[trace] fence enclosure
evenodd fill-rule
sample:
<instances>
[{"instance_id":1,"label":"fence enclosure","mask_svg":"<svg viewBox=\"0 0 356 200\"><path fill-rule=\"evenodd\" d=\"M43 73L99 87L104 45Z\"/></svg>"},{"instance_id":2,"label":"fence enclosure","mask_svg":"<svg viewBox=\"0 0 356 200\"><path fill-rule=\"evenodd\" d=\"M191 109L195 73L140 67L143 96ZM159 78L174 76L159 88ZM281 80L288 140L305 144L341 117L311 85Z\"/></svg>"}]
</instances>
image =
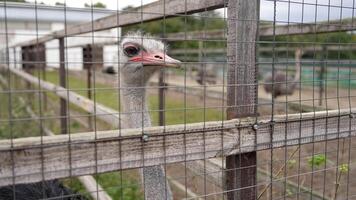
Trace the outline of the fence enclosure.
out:
<instances>
[{"instance_id":1,"label":"fence enclosure","mask_svg":"<svg viewBox=\"0 0 356 200\"><path fill-rule=\"evenodd\" d=\"M260 18L262 3L258 0L160 0L136 8L118 12L113 15L70 27L11 46L7 45L2 51L0 73L1 96L10 104L7 116L1 118L0 125L8 124L10 128L3 131L9 133L9 138L0 135L0 186L12 186L19 184L39 182L44 180L78 178L93 199L112 199L106 191L109 187L100 183L99 174L120 171L120 179L125 171L159 165L164 166L169 184L174 186L174 197L189 199L276 199L293 197L323 199L350 199L356 195L352 188L356 184L352 182L354 139L356 132L356 101L352 84L356 78L353 57L354 43L321 41L303 42L293 41L290 37L311 35L317 37L324 34L348 33L353 38L356 25L353 16L356 7L287 1L283 3L302 5L347 8L352 10L352 19L329 20L325 22L303 23L276 21L276 12L273 21L264 26ZM172 49L167 52L187 58L187 54L195 54L199 62L183 60L181 71L161 70L147 85L148 95L157 98L151 105L156 107L149 111L157 113L157 126L127 129L119 98L121 94L120 71L115 75L100 74L104 67L120 65L120 58L112 62L105 62L105 46L116 46L118 51L120 43L116 41L96 42L94 32L132 26L163 19L163 27L169 18L193 16L224 7L225 30L182 31L177 33L162 32L159 39L169 43L199 42L199 49L188 48ZM298 72L290 72L289 66L297 65L297 61L288 58L299 48L311 55L311 76L306 78L278 80L280 70L287 77ZM196 84L192 75L199 66L203 69L202 76L208 77L206 67L209 63L216 68L222 68L222 79L213 84ZM287 86L295 84L295 94L299 93L298 97L260 98L263 87L269 84L275 90L278 84ZM27 121L36 121L41 135L15 138L12 134L15 124ZM46 43L50 41L58 41L59 68L52 72L46 57ZM70 48L81 48L83 71L69 71L68 52ZM328 51L338 52L338 65L341 61L341 51L351 54L349 59L345 59L344 78L340 80L340 66L329 69ZM66 37L79 37L92 32L92 44L67 46ZM17 117L10 102L18 102L30 117ZM225 54L224 62L211 62L202 60L209 54ZM170 113L184 113L184 119L173 125L168 125ZM203 119L196 123L189 123L188 112L202 112ZM261 65L271 66L271 82L262 81L260 76L266 76ZM225 41L223 47L205 48L207 42ZM265 62L259 58L263 52L271 56L271 62ZM110 99L113 92L118 102L103 103L105 98ZM286 61L278 62L278 51L286 54ZM221 120L210 120L207 114L212 109L215 117ZM73 121L84 127L73 132ZM171 99L183 99L184 104L173 104ZM310 165L311 171L301 163L305 157ZM329 186L327 172L336 183ZM330 78L329 70L334 70L336 79ZM198 177L190 183L188 173ZM323 52L322 58L317 58L316 52ZM278 1L272 1L275 12ZM341 181L341 175L347 175L347 179ZM345 81L344 88L340 87L340 81ZM269 110L261 115L259 109ZM323 172L324 182L318 180ZM330 92L335 90L336 96L330 96ZM112 187L124 188L121 180L121 185ZM257 179L265 176L264 182ZM58 84L52 82L53 75ZM305 153L303 148L313 151ZM189 107L194 102L199 105ZM2 34L9 34L6 29ZM310 179L310 184L303 184ZM211 18L201 16L205 20ZM309 99L301 96L308 95Z\"/></svg>"}]
</instances>

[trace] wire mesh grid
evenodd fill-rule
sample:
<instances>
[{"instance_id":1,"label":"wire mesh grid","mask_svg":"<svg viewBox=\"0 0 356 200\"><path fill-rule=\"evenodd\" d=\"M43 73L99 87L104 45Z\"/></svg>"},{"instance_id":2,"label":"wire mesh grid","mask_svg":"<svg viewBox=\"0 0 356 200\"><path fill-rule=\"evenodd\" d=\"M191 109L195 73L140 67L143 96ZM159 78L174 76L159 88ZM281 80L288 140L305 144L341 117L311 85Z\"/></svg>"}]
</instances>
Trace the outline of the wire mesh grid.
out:
<instances>
[{"instance_id":1,"label":"wire mesh grid","mask_svg":"<svg viewBox=\"0 0 356 200\"><path fill-rule=\"evenodd\" d=\"M8 200L13 199L188 199L356 199L354 176L356 120L356 75L355 0L168 0L131 2L134 6L122 1L87 2L84 8L73 8L77 1L58 1L54 7L51 1L16 3L10 0L0 1L1 32L0 37L0 199Z\"/></svg>"}]
</instances>

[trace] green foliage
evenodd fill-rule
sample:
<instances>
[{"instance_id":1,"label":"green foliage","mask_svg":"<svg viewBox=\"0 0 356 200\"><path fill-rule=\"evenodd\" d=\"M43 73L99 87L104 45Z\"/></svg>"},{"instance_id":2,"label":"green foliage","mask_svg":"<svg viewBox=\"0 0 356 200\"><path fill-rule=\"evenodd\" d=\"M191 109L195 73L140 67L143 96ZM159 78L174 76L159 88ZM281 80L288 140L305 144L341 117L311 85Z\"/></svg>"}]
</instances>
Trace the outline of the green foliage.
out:
<instances>
[{"instance_id":1,"label":"green foliage","mask_svg":"<svg viewBox=\"0 0 356 200\"><path fill-rule=\"evenodd\" d=\"M217 12L213 11L207 11L205 12L193 15L181 16L149 22L144 23L125 27L122 30L124 34L131 31L135 31L139 30L159 37L166 33L188 32L193 31L223 30L226 26L226 22ZM178 42L171 42L170 47L175 49L180 48L198 48L198 41L180 41ZM216 48L225 46L225 42L204 42L204 47L214 47ZM128 7L123 10L130 11L135 11L133 7Z\"/></svg>"},{"instance_id":2,"label":"green foliage","mask_svg":"<svg viewBox=\"0 0 356 200\"><path fill-rule=\"evenodd\" d=\"M112 172L93 176L97 181L110 196L114 200L142 200L143 196L140 190L138 181L129 176L124 176L128 173L124 172L123 173L117 172ZM63 180L64 185L70 188L74 191L83 195L91 200L93 199L85 188L82 184L78 179L73 178L71 179L67 179Z\"/></svg>"},{"instance_id":3,"label":"green foliage","mask_svg":"<svg viewBox=\"0 0 356 200\"><path fill-rule=\"evenodd\" d=\"M333 33L310 34L287 36L277 36L275 40L279 43L275 43L275 47L284 47L288 44L289 47L298 46L299 48L302 43L305 46L319 46L323 44L328 45L336 45L340 44L341 47L346 46L346 45L342 43L346 43L354 44L356 41L356 37L348 32L337 32ZM327 56L328 59L356 59L356 51L332 51L328 50L326 55L322 55L326 52L306 52L305 55L306 57L319 59L323 57ZM262 37L261 40L264 41L273 41L273 37ZM260 46L268 47L272 47L271 43L262 42ZM283 53L278 55L283 57ZM265 52L264 54L269 54ZM290 53L290 55L295 55Z\"/></svg>"},{"instance_id":4,"label":"green foliage","mask_svg":"<svg viewBox=\"0 0 356 200\"><path fill-rule=\"evenodd\" d=\"M98 8L106 8L106 5L100 2L98 2L92 5L90 5L86 3L85 2L84 7L91 8L89 7Z\"/></svg>"},{"instance_id":5,"label":"green foliage","mask_svg":"<svg viewBox=\"0 0 356 200\"><path fill-rule=\"evenodd\" d=\"M123 177L121 179L121 173L115 172L111 173L108 173L102 174L96 177L96 178L98 182L107 192L112 198L113 196L113 200L123 200L121 199L130 200L141 200L143 199L143 195L141 193L139 186L139 181L135 180L130 177ZM127 173L122 173L123 176Z\"/></svg>"},{"instance_id":6,"label":"green foliage","mask_svg":"<svg viewBox=\"0 0 356 200\"><path fill-rule=\"evenodd\" d=\"M75 129L77 129L81 126L80 125L78 122L74 121L71 122L71 127Z\"/></svg>"},{"instance_id":7,"label":"green foliage","mask_svg":"<svg viewBox=\"0 0 356 200\"><path fill-rule=\"evenodd\" d=\"M293 196L294 194L293 190L290 188L286 188L286 195L289 196Z\"/></svg>"},{"instance_id":8,"label":"green foliage","mask_svg":"<svg viewBox=\"0 0 356 200\"><path fill-rule=\"evenodd\" d=\"M297 162L295 159L290 159L289 161L288 159L287 166L290 168L292 168L296 166Z\"/></svg>"},{"instance_id":9,"label":"green foliage","mask_svg":"<svg viewBox=\"0 0 356 200\"><path fill-rule=\"evenodd\" d=\"M4 93L0 95L0 117L4 122L0 122L0 139L16 138L34 136L40 133L39 125L35 123L31 120L16 120L18 119L22 119L30 117L26 111L24 106L20 104L15 94L11 98L11 103L9 103L9 98L8 94ZM10 117L9 109L10 105L11 105L11 115ZM5 122L8 120L9 122Z\"/></svg>"},{"instance_id":10,"label":"green foliage","mask_svg":"<svg viewBox=\"0 0 356 200\"><path fill-rule=\"evenodd\" d=\"M310 167L317 167L317 168L322 166L325 165L325 164L327 160L326 156L323 154L317 154L319 155L314 155L308 159L308 163Z\"/></svg>"},{"instance_id":11,"label":"green foliage","mask_svg":"<svg viewBox=\"0 0 356 200\"><path fill-rule=\"evenodd\" d=\"M75 178L70 178L72 179L63 179L62 182L66 187L70 188L73 192L78 193L90 200L94 200L93 199L85 188L79 180Z\"/></svg>"},{"instance_id":12,"label":"green foliage","mask_svg":"<svg viewBox=\"0 0 356 200\"><path fill-rule=\"evenodd\" d=\"M56 2L55 5L58 6L64 6L65 4L60 2Z\"/></svg>"},{"instance_id":13,"label":"green foliage","mask_svg":"<svg viewBox=\"0 0 356 200\"><path fill-rule=\"evenodd\" d=\"M347 164L341 164L339 167L339 169L340 173L344 173L344 174L348 172L349 170L349 165Z\"/></svg>"}]
</instances>

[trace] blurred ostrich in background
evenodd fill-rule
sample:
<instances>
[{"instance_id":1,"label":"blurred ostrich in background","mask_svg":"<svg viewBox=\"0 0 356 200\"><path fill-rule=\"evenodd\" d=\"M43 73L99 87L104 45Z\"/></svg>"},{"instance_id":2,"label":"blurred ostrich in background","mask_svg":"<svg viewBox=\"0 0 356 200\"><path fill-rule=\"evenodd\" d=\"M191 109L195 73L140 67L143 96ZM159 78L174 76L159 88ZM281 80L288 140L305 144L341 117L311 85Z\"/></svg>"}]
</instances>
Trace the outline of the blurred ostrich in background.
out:
<instances>
[{"instance_id":1,"label":"blurred ostrich in background","mask_svg":"<svg viewBox=\"0 0 356 200\"><path fill-rule=\"evenodd\" d=\"M276 98L279 96L288 95L292 95L294 92L296 87L300 80L301 68L301 58L303 53L301 48L297 48L295 52L295 72L294 76L287 76L286 72L278 71L274 72L274 76L273 78L272 73L268 74L264 79L264 90L274 98Z\"/></svg>"}]
</instances>

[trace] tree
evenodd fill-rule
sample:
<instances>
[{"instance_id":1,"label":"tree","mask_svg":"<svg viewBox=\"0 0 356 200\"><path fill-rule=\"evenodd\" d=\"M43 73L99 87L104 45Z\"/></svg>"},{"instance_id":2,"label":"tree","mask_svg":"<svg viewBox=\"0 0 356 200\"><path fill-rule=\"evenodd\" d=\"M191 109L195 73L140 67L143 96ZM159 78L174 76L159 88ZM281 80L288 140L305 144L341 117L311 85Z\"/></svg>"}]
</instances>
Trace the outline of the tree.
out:
<instances>
[{"instance_id":1,"label":"tree","mask_svg":"<svg viewBox=\"0 0 356 200\"><path fill-rule=\"evenodd\" d=\"M55 5L58 6L64 6L64 3L56 2Z\"/></svg>"},{"instance_id":2,"label":"tree","mask_svg":"<svg viewBox=\"0 0 356 200\"><path fill-rule=\"evenodd\" d=\"M84 7L91 8L89 7L98 8L106 8L106 5L100 2L98 2L92 5L92 6L86 3L85 2Z\"/></svg>"},{"instance_id":3,"label":"tree","mask_svg":"<svg viewBox=\"0 0 356 200\"><path fill-rule=\"evenodd\" d=\"M225 20L221 17L219 13L214 11L209 11L194 15L181 16L165 19L148 22L136 24L137 25L126 26L122 28L123 34L126 34L127 32L140 30L146 33L148 33L159 37L163 36L163 33L172 33L183 32L196 31L221 30L225 28L226 24ZM179 42L171 42L170 45L171 48L198 48L198 41L181 41ZM225 46L224 42L210 42L204 41L204 48L215 47L213 48L223 47ZM128 11L135 12L135 8L130 6L123 9L124 11Z\"/></svg>"}]
</instances>

